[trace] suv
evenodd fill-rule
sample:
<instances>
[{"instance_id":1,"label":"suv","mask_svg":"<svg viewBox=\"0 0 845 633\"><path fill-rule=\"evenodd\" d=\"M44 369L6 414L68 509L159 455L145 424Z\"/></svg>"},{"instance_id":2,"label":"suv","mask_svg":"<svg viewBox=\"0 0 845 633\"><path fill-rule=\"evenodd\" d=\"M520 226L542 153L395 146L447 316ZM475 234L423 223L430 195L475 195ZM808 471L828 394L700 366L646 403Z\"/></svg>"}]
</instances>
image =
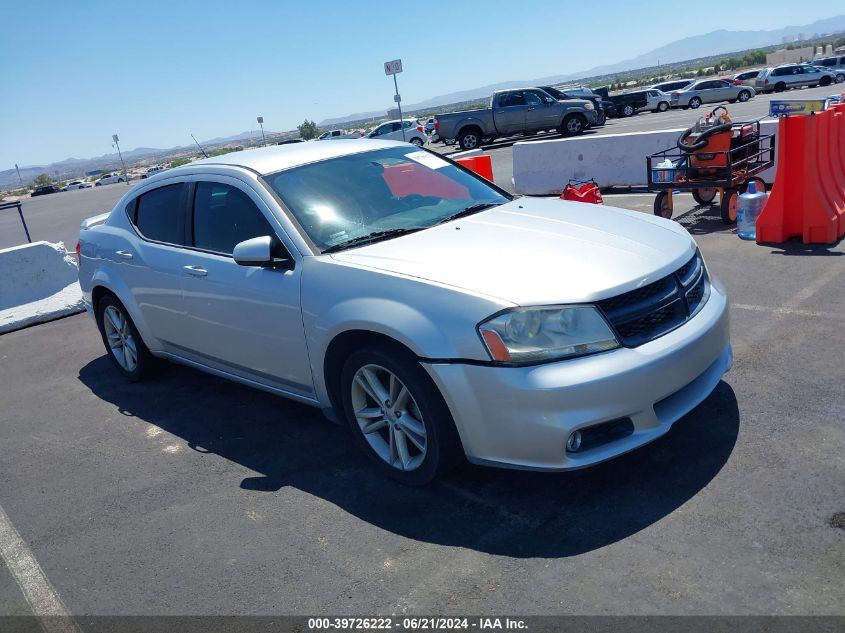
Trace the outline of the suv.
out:
<instances>
[{"instance_id":1,"label":"suv","mask_svg":"<svg viewBox=\"0 0 845 633\"><path fill-rule=\"evenodd\" d=\"M812 61L813 65L826 71L834 73L836 83L842 83L845 79L845 55L839 55L841 56L828 57L819 59Z\"/></svg>"},{"instance_id":2,"label":"suv","mask_svg":"<svg viewBox=\"0 0 845 633\"><path fill-rule=\"evenodd\" d=\"M836 77L834 73L822 70L806 63L796 63L794 64L787 64L763 70L756 80L756 88L758 92L781 92L790 88L823 86L827 86L833 83Z\"/></svg>"},{"instance_id":3,"label":"suv","mask_svg":"<svg viewBox=\"0 0 845 633\"><path fill-rule=\"evenodd\" d=\"M649 89L655 89L664 92L669 93L672 91L681 90L694 83L695 79L684 79L682 80L674 80L652 85Z\"/></svg>"},{"instance_id":4,"label":"suv","mask_svg":"<svg viewBox=\"0 0 845 633\"><path fill-rule=\"evenodd\" d=\"M38 187L31 193L31 197L33 197L55 193L60 192L60 188L55 185L47 185Z\"/></svg>"}]
</instances>

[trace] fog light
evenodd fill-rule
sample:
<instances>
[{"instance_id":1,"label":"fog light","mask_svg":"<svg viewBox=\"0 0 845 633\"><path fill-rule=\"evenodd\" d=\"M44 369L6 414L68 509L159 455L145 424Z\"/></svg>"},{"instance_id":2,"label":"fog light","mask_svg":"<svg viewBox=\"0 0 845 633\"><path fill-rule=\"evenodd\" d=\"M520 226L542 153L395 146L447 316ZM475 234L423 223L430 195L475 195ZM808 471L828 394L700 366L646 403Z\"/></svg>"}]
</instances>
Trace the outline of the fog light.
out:
<instances>
[{"instance_id":1,"label":"fog light","mask_svg":"<svg viewBox=\"0 0 845 633\"><path fill-rule=\"evenodd\" d=\"M568 438L566 444L566 448L567 452L576 452L580 449L582 441L582 437L580 431L576 431L572 432Z\"/></svg>"}]
</instances>

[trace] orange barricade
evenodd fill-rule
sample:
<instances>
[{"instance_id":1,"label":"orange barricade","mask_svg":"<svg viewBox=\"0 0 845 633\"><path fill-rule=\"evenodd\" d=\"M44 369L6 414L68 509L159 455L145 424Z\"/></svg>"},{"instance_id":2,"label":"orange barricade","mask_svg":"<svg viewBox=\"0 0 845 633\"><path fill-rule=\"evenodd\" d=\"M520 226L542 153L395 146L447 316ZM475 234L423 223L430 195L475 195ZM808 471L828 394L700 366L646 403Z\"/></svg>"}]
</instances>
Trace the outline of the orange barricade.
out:
<instances>
[{"instance_id":1,"label":"orange barricade","mask_svg":"<svg viewBox=\"0 0 845 633\"><path fill-rule=\"evenodd\" d=\"M845 103L834 108L831 125L831 161L834 177L845 197ZM839 237L845 236L845 215L840 214L838 233Z\"/></svg>"},{"instance_id":2,"label":"orange barricade","mask_svg":"<svg viewBox=\"0 0 845 633\"><path fill-rule=\"evenodd\" d=\"M835 195L827 184L823 183L818 163L830 161L830 142L819 140L818 115L793 116L780 119L778 130L778 161L775 179L771 194L756 224L756 238L758 243L780 243L799 235L804 243L834 243L839 235L839 220L835 204Z\"/></svg>"},{"instance_id":3,"label":"orange barricade","mask_svg":"<svg viewBox=\"0 0 845 633\"><path fill-rule=\"evenodd\" d=\"M457 158L455 160L462 165L491 182L494 182L491 157L488 155L480 155L480 156Z\"/></svg>"},{"instance_id":4,"label":"orange barricade","mask_svg":"<svg viewBox=\"0 0 845 633\"><path fill-rule=\"evenodd\" d=\"M815 115L817 131L817 166L818 180L822 187L828 204L828 208L833 210L836 223L834 231L837 237L841 237L840 229L841 219L845 214L845 182L839 178L838 168L833 165L838 161L834 151L833 126L833 119L836 113L832 110L827 110Z\"/></svg>"}]
</instances>

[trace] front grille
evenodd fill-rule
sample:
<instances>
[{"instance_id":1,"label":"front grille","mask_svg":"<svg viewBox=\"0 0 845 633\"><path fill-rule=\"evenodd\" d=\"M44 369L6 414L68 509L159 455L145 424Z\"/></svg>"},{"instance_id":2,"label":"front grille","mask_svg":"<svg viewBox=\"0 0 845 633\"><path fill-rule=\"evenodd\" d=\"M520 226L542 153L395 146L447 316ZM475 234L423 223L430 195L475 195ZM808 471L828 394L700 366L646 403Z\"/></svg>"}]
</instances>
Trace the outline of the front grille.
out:
<instances>
[{"instance_id":1,"label":"front grille","mask_svg":"<svg viewBox=\"0 0 845 633\"><path fill-rule=\"evenodd\" d=\"M695 315L709 298L709 281L700 255L697 251L692 258L673 273L655 282L620 295L599 301L598 305L615 331L621 343L627 347L636 347L674 330Z\"/></svg>"}]
</instances>

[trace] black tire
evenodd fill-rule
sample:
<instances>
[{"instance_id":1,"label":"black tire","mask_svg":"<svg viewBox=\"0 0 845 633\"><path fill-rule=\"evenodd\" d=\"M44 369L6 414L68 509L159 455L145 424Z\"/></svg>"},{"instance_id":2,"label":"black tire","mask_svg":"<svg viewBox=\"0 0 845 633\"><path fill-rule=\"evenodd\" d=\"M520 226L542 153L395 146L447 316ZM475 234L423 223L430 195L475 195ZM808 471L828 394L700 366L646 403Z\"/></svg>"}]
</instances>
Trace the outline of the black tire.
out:
<instances>
[{"instance_id":1,"label":"black tire","mask_svg":"<svg viewBox=\"0 0 845 633\"><path fill-rule=\"evenodd\" d=\"M602 112L599 112L597 116L597 120L595 124L597 126L602 126L606 124L607 120L607 116L605 112L601 111Z\"/></svg>"},{"instance_id":2,"label":"black tire","mask_svg":"<svg viewBox=\"0 0 845 633\"><path fill-rule=\"evenodd\" d=\"M119 183L125 182L124 181L124 179L122 178L120 178L116 181Z\"/></svg>"},{"instance_id":3,"label":"black tire","mask_svg":"<svg viewBox=\"0 0 845 633\"><path fill-rule=\"evenodd\" d=\"M423 147L424 143L422 139L418 137L413 137L410 141L410 143L418 147Z\"/></svg>"},{"instance_id":4,"label":"black tire","mask_svg":"<svg viewBox=\"0 0 845 633\"><path fill-rule=\"evenodd\" d=\"M837 73L835 76L835 83L841 83L845 82L845 73Z\"/></svg>"},{"instance_id":5,"label":"black tire","mask_svg":"<svg viewBox=\"0 0 845 633\"><path fill-rule=\"evenodd\" d=\"M689 106L691 109L695 109L699 108L702 104L702 100L698 97L692 97L689 102Z\"/></svg>"},{"instance_id":6,"label":"black tire","mask_svg":"<svg viewBox=\"0 0 845 633\"><path fill-rule=\"evenodd\" d=\"M660 191L657 195L654 202L653 211L656 216L667 219L671 219L673 211L669 204L669 199L668 192L664 191Z\"/></svg>"},{"instance_id":7,"label":"black tire","mask_svg":"<svg viewBox=\"0 0 845 633\"><path fill-rule=\"evenodd\" d=\"M355 352L346 360L341 373L342 404L344 413L356 443L382 473L404 484L417 486L427 484L459 463L463 457L463 451L453 419L443 398L436 386L417 361L409 352L393 345L383 345ZM425 427L425 452L420 463L412 470L404 470L392 465L378 454L366 438L356 418L353 403L353 382L357 371L369 365L379 367L393 374L407 388ZM394 425L398 425L401 418L395 418Z\"/></svg>"},{"instance_id":8,"label":"black tire","mask_svg":"<svg viewBox=\"0 0 845 633\"><path fill-rule=\"evenodd\" d=\"M658 112L662 113L668 111L670 106L669 103L661 101L660 103L659 101L657 108L657 112Z\"/></svg>"},{"instance_id":9,"label":"black tire","mask_svg":"<svg viewBox=\"0 0 845 633\"><path fill-rule=\"evenodd\" d=\"M152 355L142 339L134 323L122 303L113 294L106 294L98 302L95 308L96 312L96 320L106 352L113 364L126 379L132 382L137 382L148 378L154 371L157 359ZM131 336L135 346L137 359L135 368L130 370L123 366L118 360L115 352L109 342L104 323L106 311L109 307L116 310L126 319L127 333Z\"/></svg>"},{"instance_id":10,"label":"black tire","mask_svg":"<svg viewBox=\"0 0 845 633\"><path fill-rule=\"evenodd\" d=\"M700 205L708 205L712 203L715 198L717 191L716 187L707 187L705 188L693 189L692 194L695 201Z\"/></svg>"},{"instance_id":11,"label":"black tire","mask_svg":"<svg viewBox=\"0 0 845 633\"><path fill-rule=\"evenodd\" d=\"M621 117L630 117L636 114L636 108L631 104L626 104L622 106L621 113Z\"/></svg>"},{"instance_id":12,"label":"black tire","mask_svg":"<svg viewBox=\"0 0 845 633\"><path fill-rule=\"evenodd\" d=\"M819 82L819 86L824 87L825 87L829 86L832 82L831 78L826 76L825 76L821 78Z\"/></svg>"},{"instance_id":13,"label":"black tire","mask_svg":"<svg viewBox=\"0 0 845 633\"><path fill-rule=\"evenodd\" d=\"M101 186L101 184L99 181L95 183L95 186Z\"/></svg>"},{"instance_id":14,"label":"black tire","mask_svg":"<svg viewBox=\"0 0 845 633\"><path fill-rule=\"evenodd\" d=\"M786 84L783 82L780 82L776 83L773 90L777 93L784 92L786 89Z\"/></svg>"},{"instance_id":15,"label":"black tire","mask_svg":"<svg viewBox=\"0 0 845 633\"><path fill-rule=\"evenodd\" d=\"M750 91L746 90L742 90L737 96L737 100L742 103L744 103L750 100L752 95L751 95Z\"/></svg>"},{"instance_id":16,"label":"black tire","mask_svg":"<svg viewBox=\"0 0 845 633\"><path fill-rule=\"evenodd\" d=\"M561 124L560 130L560 134L566 137L571 137L581 135L587 127L587 123L586 119L583 115L576 113L565 116Z\"/></svg>"},{"instance_id":17,"label":"black tire","mask_svg":"<svg viewBox=\"0 0 845 633\"><path fill-rule=\"evenodd\" d=\"M738 206L738 191L735 189L725 189L722 194L720 204L720 215L723 222L728 225L732 225L736 223Z\"/></svg>"},{"instance_id":18,"label":"black tire","mask_svg":"<svg viewBox=\"0 0 845 633\"><path fill-rule=\"evenodd\" d=\"M469 150L476 149L481 145L482 139L481 134L477 128L471 127L472 128L467 128L461 131L457 140L462 150Z\"/></svg>"}]
</instances>

